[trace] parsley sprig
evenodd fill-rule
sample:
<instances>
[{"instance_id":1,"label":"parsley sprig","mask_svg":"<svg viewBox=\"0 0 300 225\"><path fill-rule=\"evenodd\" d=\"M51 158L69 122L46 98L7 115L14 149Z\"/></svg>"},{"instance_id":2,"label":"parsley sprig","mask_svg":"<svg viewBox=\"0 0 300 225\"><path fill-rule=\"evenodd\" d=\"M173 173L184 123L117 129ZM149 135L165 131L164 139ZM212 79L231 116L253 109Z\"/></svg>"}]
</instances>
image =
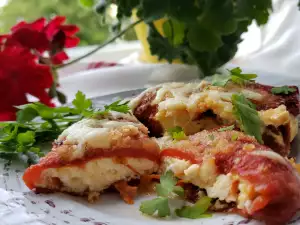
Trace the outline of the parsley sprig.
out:
<instances>
[{"instance_id":1,"label":"parsley sprig","mask_svg":"<svg viewBox=\"0 0 300 225\"><path fill-rule=\"evenodd\" d=\"M160 177L160 183L156 185L156 192L158 196L157 198L151 200L143 201L140 206L140 211L145 214L152 216L156 214L159 217L166 217L171 215L171 212L169 204L169 198L171 198L175 195L182 196L184 195L184 191L182 187L178 186L176 186L177 180L172 171L167 171L165 174Z\"/></svg>"},{"instance_id":2,"label":"parsley sprig","mask_svg":"<svg viewBox=\"0 0 300 225\"><path fill-rule=\"evenodd\" d=\"M120 100L108 105L104 106L104 110L100 111L93 108L91 100L86 98L86 97L80 90L77 94L70 107L66 106L52 108L40 103L32 103L16 107L20 110L17 113L17 120L13 122L4 122L0 123L0 158L11 160L20 160L27 164L35 163L44 153L41 149L46 145L50 144L61 132L72 124L86 117L91 117L98 114L105 114L111 111L115 111L125 113L129 113L128 101L122 104Z\"/></svg>"},{"instance_id":3,"label":"parsley sprig","mask_svg":"<svg viewBox=\"0 0 300 225\"><path fill-rule=\"evenodd\" d=\"M254 104L250 101L242 94L233 94L232 97L233 110L234 114L239 122L242 130L247 134L253 136L261 143L263 143L261 129L262 123L258 114L255 104Z\"/></svg>"},{"instance_id":4,"label":"parsley sprig","mask_svg":"<svg viewBox=\"0 0 300 225\"><path fill-rule=\"evenodd\" d=\"M229 75L225 76L215 75L214 80L213 78L212 84L213 86L217 86L224 87L230 81L237 84L242 85L248 82L253 81L258 76L255 74L250 74L242 73L242 72L241 68L237 67L236 68L229 70Z\"/></svg>"},{"instance_id":5,"label":"parsley sprig","mask_svg":"<svg viewBox=\"0 0 300 225\"><path fill-rule=\"evenodd\" d=\"M160 180L160 184L156 184L156 192L158 196L157 198L151 200L143 201L140 206L140 211L146 215L162 217L166 217L171 215L170 202L168 200L176 196L184 197L184 190L181 186L176 186L178 179L174 175L172 171L168 171L163 175L161 176ZM211 199L208 197L204 197L199 200L192 206L184 206L181 208L175 210L176 215L180 217L188 218L193 219L211 217L211 214L205 214L210 206Z\"/></svg>"},{"instance_id":6,"label":"parsley sprig","mask_svg":"<svg viewBox=\"0 0 300 225\"><path fill-rule=\"evenodd\" d=\"M294 91L298 91L294 88L289 87L287 86L284 86L280 87L273 87L271 90L272 94L276 94L277 95L282 94L286 95L296 92Z\"/></svg>"}]
</instances>

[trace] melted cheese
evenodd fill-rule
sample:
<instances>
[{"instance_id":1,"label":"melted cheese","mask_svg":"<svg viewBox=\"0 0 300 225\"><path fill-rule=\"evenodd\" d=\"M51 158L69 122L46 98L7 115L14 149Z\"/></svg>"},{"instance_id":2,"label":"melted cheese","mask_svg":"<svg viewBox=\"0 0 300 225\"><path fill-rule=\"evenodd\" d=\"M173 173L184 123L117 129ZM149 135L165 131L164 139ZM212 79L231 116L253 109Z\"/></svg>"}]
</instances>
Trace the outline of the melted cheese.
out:
<instances>
[{"instance_id":1,"label":"melted cheese","mask_svg":"<svg viewBox=\"0 0 300 225\"><path fill-rule=\"evenodd\" d=\"M155 116L155 119L160 122L165 131L176 126L179 126L183 128L185 133L189 135L204 129L211 129L219 126L214 120L207 121L207 117L198 118L201 114L209 110L210 110L220 119L227 124L236 123L236 119L233 113L233 106L231 102L231 98L232 94L243 93L246 98L256 101L263 101L264 96L259 93L230 83L225 87L221 87L211 86L209 82L205 81L198 83L168 83L157 86L146 91L130 103L134 108L146 92L156 92L156 96L152 103L154 105L158 104L158 111ZM285 105L280 105L278 108L259 111L259 115L265 126L272 125L276 127L289 124L291 128L291 141L295 137L298 128L297 121L288 111Z\"/></svg>"},{"instance_id":2,"label":"melted cheese","mask_svg":"<svg viewBox=\"0 0 300 225\"><path fill-rule=\"evenodd\" d=\"M117 129L133 133L134 134L138 133L144 127L132 116L118 113L114 113L104 118L96 119L90 118L84 119L72 125L68 128L58 137L57 141L63 141L64 144L69 145L77 145L76 152L73 154L78 154L85 149L85 145L91 148L110 148L112 143L113 135L113 131ZM124 119L126 120L119 120Z\"/></svg>"},{"instance_id":3,"label":"melted cheese","mask_svg":"<svg viewBox=\"0 0 300 225\"><path fill-rule=\"evenodd\" d=\"M272 151L254 151L249 154L260 156L264 156L262 157L268 158L275 161L285 165L289 164L288 163L284 158L277 153Z\"/></svg>"},{"instance_id":4,"label":"melted cheese","mask_svg":"<svg viewBox=\"0 0 300 225\"><path fill-rule=\"evenodd\" d=\"M260 111L259 114L259 115L261 119L264 123L266 125L272 125L276 127L289 123L291 119L291 115L290 114L287 110L285 105L280 105L280 106L274 109L269 109L264 111Z\"/></svg>"}]
</instances>

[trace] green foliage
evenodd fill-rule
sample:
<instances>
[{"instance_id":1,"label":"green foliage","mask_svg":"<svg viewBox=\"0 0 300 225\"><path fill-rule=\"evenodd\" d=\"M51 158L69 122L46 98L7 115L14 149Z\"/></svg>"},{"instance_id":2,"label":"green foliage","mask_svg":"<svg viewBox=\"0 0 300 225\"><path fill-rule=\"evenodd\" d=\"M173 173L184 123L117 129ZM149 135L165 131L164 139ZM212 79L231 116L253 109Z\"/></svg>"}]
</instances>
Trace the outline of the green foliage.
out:
<instances>
[{"instance_id":1,"label":"green foliage","mask_svg":"<svg viewBox=\"0 0 300 225\"><path fill-rule=\"evenodd\" d=\"M101 115L106 114L110 111L114 111L126 113L129 113L128 102L123 103L119 100L109 105L105 105L103 111L98 111L93 109L91 100L86 98L86 96L80 91L76 93L76 97L73 101L73 107L62 107L52 108L40 103L32 103L20 106L18 106L17 118L17 122L6 122L0 123L0 158L3 158L11 160L20 160L28 164L35 163L38 158L44 154L41 150L41 146L54 140L61 132L72 124L80 120L85 117L91 117L99 114ZM102 120L102 117L97 118Z\"/></svg>"},{"instance_id":2,"label":"green foliage","mask_svg":"<svg viewBox=\"0 0 300 225\"><path fill-rule=\"evenodd\" d=\"M235 68L227 71L230 73L226 76L215 75L214 80L213 78L212 84L213 86L217 86L224 87L230 81L237 84L242 85L246 83L254 80L258 76L255 74L246 74L242 73L242 70L238 67Z\"/></svg>"},{"instance_id":3,"label":"green foliage","mask_svg":"<svg viewBox=\"0 0 300 225\"><path fill-rule=\"evenodd\" d=\"M80 31L77 36L81 39L80 45L86 45L99 44L104 42L108 38L109 34L109 30L108 25L101 24L101 19L93 11L83 7L79 3L78 5L78 0L10 0L8 4L1 9L0 18L1 22L0 31L2 34L8 32L12 26L16 24L21 18L27 21L33 21L40 17L45 17L49 19L55 15L59 15L66 16L68 24L75 24L80 27ZM91 1L85 0L80 2L89 2Z\"/></svg>"},{"instance_id":4,"label":"green foliage","mask_svg":"<svg viewBox=\"0 0 300 225\"><path fill-rule=\"evenodd\" d=\"M211 204L211 201L212 199L206 196L205 196L201 198L193 205L191 206L185 206L180 209L176 209L176 215L180 217L192 219L204 218L208 218L213 216L210 214L205 214Z\"/></svg>"},{"instance_id":5,"label":"green foliage","mask_svg":"<svg viewBox=\"0 0 300 225\"><path fill-rule=\"evenodd\" d=\"M255 20L259 26L265 24L268 20L272 5L272 0L226 0L222 1L216 0L162 0L118 0L114 1L110 0L107 5L113 2L118 5L118 17L120 21L131 16L132 10L136 8L138 17L144 20L149 26L148 40L152 54L157 55L159 59L165 59L170 62L179 58L184 62L190 64L196 64L206 76L214 74L216 69L230 60L236 54L238 42L241 42L241 35L246 32L249 25ZM163 18L168 19L163 25L164 36L157 32L153 24L154 21Z\"/></svg>"},{"instance_id":6,"label":"green foliage","mask_svg":"<svg viewBox=\"0 0 300 225\"><path fill-rule=\"evenodd\" d=\"M169 203L169 199L170 197L171 199L174 194L182 197L184 196L184 190L181 186L176 186L176 184L178 180L174 175L172 171L167 171L165 174L161 175L160 179L160 183L156 185L156 192L159 197L155 198L151 200L143 201L140 206L140 211L145 214L152 216L156 215L156 212L158 217L163 217L170 216L171 214Z\"/></svg>"}]
</instances>

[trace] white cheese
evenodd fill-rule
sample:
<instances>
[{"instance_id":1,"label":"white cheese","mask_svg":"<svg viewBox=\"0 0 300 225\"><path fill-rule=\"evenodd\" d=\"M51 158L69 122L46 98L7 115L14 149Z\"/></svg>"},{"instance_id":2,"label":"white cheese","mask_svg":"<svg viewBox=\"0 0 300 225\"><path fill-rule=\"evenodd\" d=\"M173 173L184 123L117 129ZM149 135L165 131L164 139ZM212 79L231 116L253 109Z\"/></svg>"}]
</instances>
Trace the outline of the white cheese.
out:
<instances>
[{"instance_id":1,"label":"white cheese","mask_svg":"<svg viewBox=\"0 0 300 225\"><path fill-rule=\"evenodd\" d=\"M206 190L209 197L213 198L217 198L220 200L225 200L229 195L231 189L232 181L229 175L219 175L216 180L216 181L212 187L207 187Z\"/></svg>"},{"instance_id":2,"label":"white cheese","mask_svg":"<svg viewBox=\"0 0 300 225\"><path fill-rule=\"evenodd\" d=\"M261 156L271 159L282 164L286 165L288 164L286 160L281 156L277 153L272 151L254 151L249 154L260 156Z\"/></svg>"},{"instance_id":3,"label":"white cheese","mask_svg":"<svg viewBox=\"0 0 300 225\"><path fill-rule=\"evenodd\" d=\"M63 141L67 145L77 145L76 151L84 151L85 146L92 148L111 148L111 136L110 132L116 129L121 128L126 128L134 130L135 129L136 131L141 124L137 122L117 121L111 120L114 118L96 119L88 118L90 119L84 119L72 125L68 128L58 137L57 141ZM120 114L116 114L112 117L119 118ZM132 116L131 120L133 121L136 119ZM79 154L78 152L75 154Z\"/></svg>"}]
</instances>

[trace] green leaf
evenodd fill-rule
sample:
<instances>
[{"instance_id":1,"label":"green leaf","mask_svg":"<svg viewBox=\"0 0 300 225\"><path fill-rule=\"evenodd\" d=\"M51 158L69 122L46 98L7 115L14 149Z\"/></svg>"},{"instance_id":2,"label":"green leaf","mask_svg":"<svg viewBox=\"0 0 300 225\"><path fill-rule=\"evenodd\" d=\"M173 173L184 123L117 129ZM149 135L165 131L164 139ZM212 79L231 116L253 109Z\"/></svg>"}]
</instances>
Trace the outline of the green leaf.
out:
<instances>
[{"instance_id":1,"label":"green leaf","mask_svg":"<svg viewBox=\"0 0 300 225\"><path fill-rule=\"evenodd\" d=\"M221 132L224 131L230 131L234 129L235 127L235 125L230 125L232 126L223 127L217 130Z\"/></svg>"},{"instance_id":2,"label":"green leaf","mask_svg":"<svg viewBox=\"0 0 300 225\"><path fill-rule=\"evenodd\" d=\"M164 37L158 32L153 24L149 24L149 34L147 38L148 41L150 45L150 50L152 55L157 55L160 60L165 59L170 63L175 59L179 58L181 54L181 51L170 43L168 39L169 38Z\"/></svg>"},{"instance_id":3,"label":"green leaf","mask_svg":"<svg viewBox=\"0 0 300 225\"><path fill-rule=\"evenodd\" d=\"M240 94L233 94L232 97L233 111L240 124L242 130L247 134L255 137L258 141L258 142L263 143L261 129L262 123L259 116L254 104L247 99L244 95Z\"/></svg>"},{"instance_id":4,"label":"green leaf","mask_svg":"<svg viewBox=\"0 0 300 225\"><path fill-rule=\"evenodd\" d=\"M204 197L203 197L199 200L192 206L185 206L180 209L176 209L175 211L177 216L185 218L194 219L203 218L207 218L213 216L210 214L204 214L209 208L211 204L211 198L210 198L206 196Z\"/></svg>"},{"instance_id":5,"label":"green leaf","mask_svg":"<svg viewBox=\"0 0 300 225\"><path fill-rule=\"evenodd\" d=\"M163 217L170 216L171 212L170 211L169 203L168 202L168 198L163 197L159 197L152 200L143 201L140 206L140 211L145 214L152 216L157 212L157 214L159 217Z\"/></svg>"},{"instance_id":6,"label":"green leaf","mask_svg":"<svg viewBox=\"0 0 300 225\"><path fill-rule=\"evenodd\" d=\"M32 109L31 104L26 107L22 109L17 112L17 122L23 123L32 121L32 120L38 116L38 111L37 113L36 109L33 108Z\"/></svg>"},{"instance_id":7,"label":"green leaf","mask_svg":"<svg viewBox=\"0 0 300 225\"><path fill-rule=\"evenodd\" d=\"M94 5L94 0L79 0L79 3L83 6L87 8L92 8Z\"/></svg>"},{"instance_id":8,"label":"green leaf","mask_svg":"<svg viewBox=\"0 0 300 225\"><path fill-rule=\"evenodd\" d=\"M175 140L183 140L187 138L187 137L184 132L182 128L178 126L175 127L168 130L169 135Z\"/></svg>"},{"instance_id":9,"label":"green leaf","mask_svg":"<svg viewBox=\"0 0 300 225\"><path fill-rule=\"evenodd\" d=\"M105 105L104 107L106 112L107 111L114 111L124 113L129 113L130 111L130 107L128 105L129 101L127 101L123 103L120 102L123 100L120 100L116 101L109 105Z\"/></svg>"},{"instance_id":10,"label":"green leaf","mask_svg":"<svg viewBox=\"0 0 300 225\"><path fill-rule=\"evenodd\" d=\"M80 91L79 90L76 94L76 98L72 101L72 103L75 107L75 108L79 113L83 112L88 109L92 106L92 101L90 99L86 99L86 96Z\"/></svg>"},{"instance_id":11,"label":"green leaf","mask_svg":"<svg viewBox=\"0 0 300 225\"><path fill-rule=\"evenodd\" d=\"M280 95L281 94L287 95L291 93L293 93L297 91L295 88L292 88L287 86L283 86L281 87L273 87L271 90L272 94Z\"/></svg>"},{"instance_id":12,"label":"green leaf","mask_svg":"<svg viewBox=\"0 0 300 225\"><path fill-rule=\"evenodd\" d=\"M35 141L35 132L31 131L27 131L23 133L19 133L17 136L17 142L20 144L24 145L33 144Z\"/></svg>"},{"instance_id":13,"label":"green leaf","mask_svg":"<svg viewBox=\"0 0 300 225\"><path fill-rule=\"evenodd\" d=\"M212 84L214 86L218 86L222 87L226 86L226 84L230 81L231 77L229 76L215 75L213 79Z\"/></svg>"},{"instance_id":14,"label":"green leaf","mask_svg":"<svg viewBox=\"0 0 300 225\"><path fill-rule=\"evenodd\" d=\"M161 175L160 180L160 184L157 184L156 189L156 193L157 191L158 196L167 197L173 190L177 182L177 180L174 175L172 171L168 170L165 174Z\"/></svg>"},{"instance_id":15,"label":"green leaf","mask_svg":"<svg viewBox=\"0 0 300 225\"><path fill-rule=\"evenodd\" d=\"M233 81L231 82L242 85L246 83L246 82L253 81L258 76L255 74L243 74L241 69L238 67L235 68L231 70L228 70L230 74L228 76L220 75L215 75L213 80L212 83L213 86L217 86L224 87L229 81Z\"/></svg>"},{"instance_id":16,"label":"green leaf","mask_svg":"<svg viewBox=\"0 0 300 225\"><path fill-rule=\"evenodd\" d=\"M0 142L7 142L13 140L17 135L19 127L19 124L15 123L12 123L7 125L2 128L1 129L2 133L1 137Z\"/></svg>"},{"instance_id":17,"label":"green leaf","mask_svg":"<svg viewBox=\"0 0 300 225\"><path fill-rule=\"evenodd\" d=\"M200 26L193 26L195 27L190 27L187 34L187 38L189 42L190 47L195 50L197 51L204 52L202 51L212 52L216 51L219 47L221 47L223 43L220 35L212 30L207 29L199 27Z\"/></svg>"},{"instance_id":18,"label":"green leaf","mask_svg":"<svg viewBox=\"0 0 300 225\"><path fill-rule=\"evenodd\" d=\"M186 30L185 24L176 20L172 19L165 21L163 25L163 30L164 34L168 39L170 43L174 46L178 46L178 45L182 44L185 36L185 28Z\"/></svg>"},{"instance_id":19,"label":"green leaf","mask_svg":"<svg viewBox=\"0 0 300 225\"><path fill-rule=\"evenodd\" d=\"M184 197L184 189L183 188L179 186L175 186L173 189L173 192L177 195L181 197Z\"/></svg>"}]
</instances>

